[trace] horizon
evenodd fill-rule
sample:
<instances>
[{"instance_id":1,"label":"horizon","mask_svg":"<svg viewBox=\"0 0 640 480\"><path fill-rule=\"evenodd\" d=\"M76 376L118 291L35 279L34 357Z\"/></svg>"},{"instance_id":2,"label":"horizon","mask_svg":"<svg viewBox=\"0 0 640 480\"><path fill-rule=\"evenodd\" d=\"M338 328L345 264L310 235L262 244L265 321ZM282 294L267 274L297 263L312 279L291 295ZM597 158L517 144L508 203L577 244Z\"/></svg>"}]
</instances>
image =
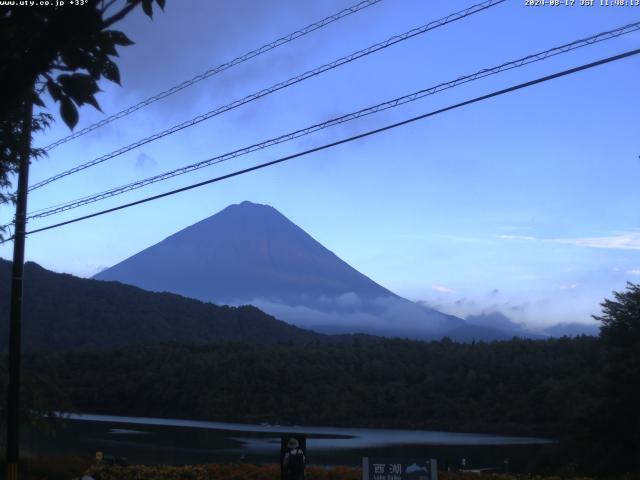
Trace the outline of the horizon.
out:
<instances>
[{"instance_id":1,"label":"horizon","mask_svg":"<svg viewBox=\"0 0 640 480\"><path fill-rule=\"evenodd\" d=\"M633 79L639 60L631 58L501 97L286 164L153 203L28 237L25 258L52 270L88 278L188 226L244 200L271 205L349 265L400 296L460 317L496 311L534 328L557 323L592 323L602 301L624 288L627 281L640 282L640 220L631 205L640 203L637 112L640 96ZM456 77L629 23L628 8L526 8L517 2L506 3L372 55L163 140L135 150L118 159L30 194L29 207L32 211L155 174ZM474 3L457 1L438 4L407 0L379 4L194 87L61 147L32 165L31 184L180 121ZM353 4L336 0L312 4L289 1L280 8L247 2L214 6L206 2L192 2L192 8L179 8L171 3L150 22L140 11L125 20L122 27L137 44L122 50L119 63L123 87L106 83L97 98L107 115L260 45ZM165 191L371 129L511 85L637 47L640 34L635 33L476 82L353 123L254 154L247 159L189 174L126 196L126 201ZM60 120L48 131L34 138L39 147L70 133ZM83 107L77 130L105 117L99 112ZM0 246L0 257L11 259L11 243ZM12 218L11 208L1 207L3 223ZM100 203L102 209L124 202L121 198ZM35 229L55 222L46 219L32 222ZM54 218L63 220L77 216L72 212Z\"/></svg>"}]
</instances>

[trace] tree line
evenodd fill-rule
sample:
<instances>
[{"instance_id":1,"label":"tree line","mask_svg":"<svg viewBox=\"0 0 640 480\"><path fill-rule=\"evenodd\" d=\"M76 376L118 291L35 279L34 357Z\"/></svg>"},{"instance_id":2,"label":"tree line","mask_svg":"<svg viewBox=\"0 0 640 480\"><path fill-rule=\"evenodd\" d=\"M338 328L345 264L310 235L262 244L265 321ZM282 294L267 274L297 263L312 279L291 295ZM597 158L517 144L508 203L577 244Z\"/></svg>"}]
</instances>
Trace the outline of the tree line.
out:
<instances>
[{"instance_id":1,"label":"tree line","mask_svg":"<svg viewBox=\"0 0 640 480\"><path fill-rule=\"evenodd\" d=\"M326 336L286 338L268 345L243 342L198 345L171 343L102 349L31 353L25 356L25 412L50 412L69 409L81 412L255 423L416 428L549 436L560 440L555 457L547 459L549 465L566 466L587 473L639 472L640 430L640 300L640 286L629 284L628 289L603 303L601 336L539 340L515 339L508 341L457 343L447 339L429 342L359 336L342 336L332 342ZM35 418L25 413L25 420Z\"/></svg>"},{"instance_id":2,"label":"tree line","mask_svg":"<svg viewBox=\"0 0 640 480\"><path fill-rule=\"evenodd\" d=\"M577 406L593 395L598 382L596 338L591 337L540 341L515 339L508 342L458 344L447 340L427 343L405 340L354 340L350 343L336 344L315 343L274 345L229 344L200 346L170 344L103 351L31 354L25 360L26 367L60 386L76 409L88 412L277 424L312 424L451 429L548 435L558 435L565 418L573 416Z\"/></svg>"}]
</instances>

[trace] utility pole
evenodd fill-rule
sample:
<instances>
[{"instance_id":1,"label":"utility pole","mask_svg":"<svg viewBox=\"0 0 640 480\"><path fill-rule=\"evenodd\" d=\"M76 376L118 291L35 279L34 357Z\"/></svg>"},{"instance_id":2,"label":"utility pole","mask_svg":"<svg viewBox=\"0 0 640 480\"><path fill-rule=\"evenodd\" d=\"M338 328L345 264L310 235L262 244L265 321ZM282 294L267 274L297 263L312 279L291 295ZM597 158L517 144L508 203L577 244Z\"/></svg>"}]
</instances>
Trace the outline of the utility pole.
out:
<instances>
[{"instance_id":1,"label":"utility pole","mask_svg":"<svg viewBox=\"0 0 640 480\"><path fill-rule=\"evenodd\" d=\"M21 145L16 204L11 292L9 342L9 377L7 407L7 445L6 452L8 480L18 480L19 452L20 389L21 332L22 314L23 279L26 221L28 181L29 163L30 158L33 102L29 97L25 102L22 122Z\"/></svg>"}]
</instances>

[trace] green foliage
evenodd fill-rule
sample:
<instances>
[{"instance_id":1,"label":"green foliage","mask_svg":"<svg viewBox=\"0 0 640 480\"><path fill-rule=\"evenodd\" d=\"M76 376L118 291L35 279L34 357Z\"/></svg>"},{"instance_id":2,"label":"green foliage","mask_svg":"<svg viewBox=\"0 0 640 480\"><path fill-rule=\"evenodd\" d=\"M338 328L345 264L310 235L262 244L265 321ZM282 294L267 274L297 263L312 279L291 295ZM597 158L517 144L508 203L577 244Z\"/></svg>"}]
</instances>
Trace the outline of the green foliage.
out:
<instances>
[{"instance_id":1,"label":"green foliage","mask_svg":"<svg viewBox=\"0 0 640 480\"><path fill-rule=\"evenodd\" d=\"M64 480L79 479L90 467L94 461L92 458L75 455L62 455L58 456L30 457L21 460L21 469L19 478L22 480ZM0 471L6 471L6 466L4 459L0 458Z\"/></svg>"},{"instance_id":2,"label":"green foliage","mask_svg":"<svg viewBox=\"0 0 640 480\"><path fill-rule=\"evenodd\" d=\"M364 336L323 336L287 325L253 307L220 307L171 294L150 292L113 282L100 282L49 272L32 263L25 266L25 346L50 352L28 354L23 363L29 411L75 410L98 413L280 424L309 424L419 428L549 435L561 440L560 448L551 450L544 462L549 473L563 466L566 474L578 472L610 473L638 471L638 411L640 386L639 289L635 284L603 305L602 338L587 337L462 344L446 339L431 343L403 340L387 340ZM0 316L8 310L8 283L0 282ZM0 261L0 278L9 279L10 262ZM0 321L0 341L6 337L6 321Z\"/></svg>"},{"instance_id":3,"label":"green foliage","mask_svg":"<svg viewBox=\"0 0 640 480\"><path fill-rule=\"evenodd\" d=\"M22 129L22 124L20 119L16 115L15 118L0 118L0 205L10 202L15 203L15 195L5 193L11 186L11 181L13 174L17 173L19 164L18 159L18 151L19 147L18 142ZM49 113L41 112L32 117L32 133L36 133L47 129L54 118ZM31 158L36 159L42 157L45 153L42 149L36 148L31 148ZM2 240L6 227L0 224L0 240Z\"/></svg>"},{"instance_id":4,"label":"green foliage","mask_svg":"<svg viewBox=\"0 0 640 480\"><path fill-rule=\"evenodd\" d=\"M189 346L169 345L130 348L100 352L91 351L29 355L24 367L55 378L77 409L86 412L260 423L343 425L422 428L441 428L468 431L556 434L561 431L563 424L590 395L596 339L589 337L542 341L516 340L505 342L466 344L388 340L330 344L312 343L276 346L228 344L213 346Z\"/></svg>"},{"instance_id":5,"label":"green foliage","mask_svg":"<svg viewBox=\"0 0 640 480\"><path fill-rule=\"evenodd\" d=\"M601 305L603 309L603 315L593 317L601 323L601 338L603 342L609 350L614 350L619 349L626 354L635 353L639 352L637 348L640 343L640 285L631 283L627 283L627 291L623 292L614 292L614 296L615 300L606 299Z\"/></svg>"},{"instance_id":6,"label":"green foliage","mask_svg":"<svg viewBox=\"0 0 640 480\"><path fill-rule=\"evenodd\" d=\"M100 90L97 83L102 77L120 83L118 68L111 58L118 56L116 46L126 46L134 43L123 33L109 28L141 4L146 15L152 17L152 0L128 0L113 13L108 10L115 2L91 2L79 8L40 8L0 7L0 40L4 47L0 62L0 91L16 93L5 97L2 103L2 118L6 117L7 113L18 110L25 100L30 100L40 107L46 106L42 94L45 87L51 98L61 104L61 115L66 124L72 129L77 122L77 107L87 103L99 109L95 94ZM155 0L160 7L164 8L164 0Z\"/></svg>"},{"instance_id":7,"label":"green foliage","mask_svg":"<svg viewBox=\"0 0 640 480\"><path fill-rule=\"evenodd\" d=\"M223 464L207 464L205 465L170 466L150 466L136 465L124 467L120 466L94 466L86 472L97 480L180 480L186 479L197 480L277 480L281 479L279 465ZM359 480L361 476L361 469L346 467L323 468L319 467L307 467L305 474L306 480Z\"/></svg>"},{"instance_id":8,"label":"green foliage","mask_svg":"<svg viewBox=\"0 0 640 480\"><path fill-rule=\"evenodd\" d=\"M118 55L116 47L133 44L125 34L110 28L140 4L147 16L152 17L152 0L127 0L113 12L108 11L116 2L90 1L78 8L39 6L0 6L0 93L0 160L0 190L7 189L11 186L11 178L18 168L21 149L21 135L26 106L29 102L42 109L46 108L45 91L54 102L60 103L60 117L73 130L79 119L78 107L88 104L100 110L95 94L100 91L97 83L103 78L120 84L120 75L117 66L111 58ZM34 131L44 129L52 119L45 111L35 115ZM0 194L0 204L11 199L11 195ZM38 150L32 150L31 158L43 154ZM154 0L160 8L164 8L164 0Z\"/></svg>"},{"instance_id":9,"label":"green foliage","mask_svg":"<svg viewBox=\"0 0 640 480\"><path fill-rule=\"evenodd\" d=\"M115 282L94 281L48 271L33 263L28 262L25 266L23 324L23 347L25 351L34 350L105 349L128 345L174 342L200 344L230 341L254 343L278 343L310 341L323 336L297 328L280 321L251 306L239 307L218 306L168 293L155 293ZM0 350L7 347L11 263L0 259Z\"/></svg>"},{"instance_id":10,"label":"green foliage","mask_svg":"<svg viewBox=\"0 0 640 480\"><path fill-rule=\"evenodd\" d=\"M20 396L21 400L20 407L20 416L22 423L30 425L47 435L55 435L56 428L60 426L61 420L56 412L66 411L72 407L67 396L59 387L54 375L43 376L31 370L27 370L23 374ZM6 402L1 402L0 407L0 450L4 450L6 430ZM8 374L4 360L0 365L0 389L3 393L8 383Z\"/></svg>"},{"instance_id":11,"label":"green foliage","mask_svg":"<svg viewBox=\"0 0 640 480\"><path fill-rule=\"evenodd\" d=\"M599 402L591 413L585 435L588 444L582 450L585 462L597 471L619 473L640 471L640 285L629 283L625 292L614 292L614 300L607 299L602 303L603 315L593 317L601 322L600 348L602 353L602 361L600 365L601 382L598 390Z\"/></svg>"}]
</instances>

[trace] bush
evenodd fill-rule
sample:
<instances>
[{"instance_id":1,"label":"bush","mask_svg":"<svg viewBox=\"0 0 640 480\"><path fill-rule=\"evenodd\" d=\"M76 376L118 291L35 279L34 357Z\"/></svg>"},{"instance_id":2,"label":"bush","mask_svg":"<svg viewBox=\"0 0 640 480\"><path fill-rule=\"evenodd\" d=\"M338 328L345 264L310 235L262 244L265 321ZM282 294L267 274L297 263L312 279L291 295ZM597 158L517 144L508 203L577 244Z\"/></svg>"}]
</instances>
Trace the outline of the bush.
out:
<instances>
[{"instance_id":1,"label":"bush","mask_svg":"<svg viewBox=\"0 0 640 480\"><path fill-rule=\"evenodd\" d=\"M21 459L20 480L68 480L81 477L90 466L93 461L91 458L77 455L61 455L57 456L45 456ZM6 471L6 462L1 458L0 463L0 478L4 478L3 476Z\"/></svg>"},{"instance_id":2,"label":"bush","mask_svg":"<svg viewBox=\"0 0 640 480\"><path fill-rule=\"evenodd\" d=\"M94 466L88 469L87 474L98 480L280 480L280 469L278 465L265 465L259 466L248 464L211 464L209 465L171 466L150 466L136 465L123 467L119 466ZM360 480L361 476L360 469L345 467L336 467L328 469L317 467L307 467L306 472L306 480Z\"/></svg>"}]
</instances>

